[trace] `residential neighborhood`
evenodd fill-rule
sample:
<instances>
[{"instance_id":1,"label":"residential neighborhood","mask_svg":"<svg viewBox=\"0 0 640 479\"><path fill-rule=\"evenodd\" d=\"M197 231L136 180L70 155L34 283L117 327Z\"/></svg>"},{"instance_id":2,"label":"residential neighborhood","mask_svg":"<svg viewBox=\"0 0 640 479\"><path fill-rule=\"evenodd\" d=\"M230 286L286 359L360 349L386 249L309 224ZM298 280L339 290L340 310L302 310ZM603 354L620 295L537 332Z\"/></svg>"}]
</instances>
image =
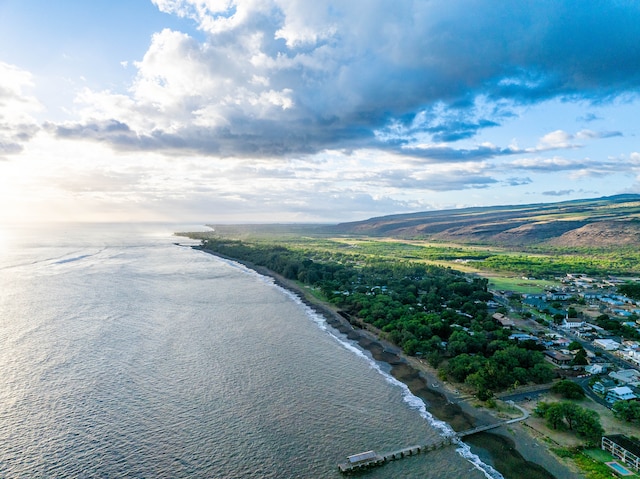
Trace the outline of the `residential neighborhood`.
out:
<instances>
[{"instance_id":1,"label":"residential neighborhood","mask_svg":"<svg viewBox=\"0 0 640 479\"><path fill-rule=\"evenodd\" d=\"M513 331L509 338L519 341L534 341L545 347L544 354L546 359L557 367L561 376L569 378L589 376L588 387L610 408L615 402L640 399L640 306L637 301L618 293L617 286L630 280L612 277L595 278L582 274L568 274L560 280L561 288L549 288L546 292L518 295L505 291L495 292L496 301L492 303L497 310L492 316L502 327Z\"/></svg>"}]
</instances>

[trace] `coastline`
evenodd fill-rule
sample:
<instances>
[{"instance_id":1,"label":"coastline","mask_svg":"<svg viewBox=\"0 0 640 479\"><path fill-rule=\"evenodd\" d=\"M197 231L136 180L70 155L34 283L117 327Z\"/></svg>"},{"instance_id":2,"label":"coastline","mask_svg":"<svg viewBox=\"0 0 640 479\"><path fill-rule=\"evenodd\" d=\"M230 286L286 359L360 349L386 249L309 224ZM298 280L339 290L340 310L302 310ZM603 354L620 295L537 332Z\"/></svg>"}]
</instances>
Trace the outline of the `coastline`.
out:
<instances>
[{"instance_id":1,"label":"coastline","mask_svg":"<svg viewBox=\"0 0 640 479\"><path fill-rule=\"evenodd\" d=\"M295 294L309 307L324 317L328 324L351 340L355 341L377 361L388 364L392 376L407 386L413 394L424 401L428 410L436 419L444 421L456 432L496 422L502 420L489 411L475 407L462 395L448 384L438 379L436 370L417 358L406 356L399 347L386 341L370 330L353 325L353 320L329 303L323 302L295 283L264 267L230 257L199 247L193 248L243 265L261 275L272 278L277 285ZM466 437L465 441L482 460L498 470L507 479L511 477L530 479L578 479L583 477L558 460L537 437L531 434L526 425L516 423Z\"/></svg>"}]
</instances>

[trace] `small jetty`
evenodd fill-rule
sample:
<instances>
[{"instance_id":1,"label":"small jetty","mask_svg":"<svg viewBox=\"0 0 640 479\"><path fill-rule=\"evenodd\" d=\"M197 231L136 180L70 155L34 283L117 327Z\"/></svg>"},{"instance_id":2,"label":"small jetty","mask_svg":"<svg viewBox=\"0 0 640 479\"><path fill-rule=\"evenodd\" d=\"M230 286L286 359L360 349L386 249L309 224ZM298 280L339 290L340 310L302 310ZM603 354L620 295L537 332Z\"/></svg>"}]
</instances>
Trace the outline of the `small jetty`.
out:
<instances>
[{"instance_id":1,"label":"small jetty","mask_svg":"<svg viewBox=\"0 0 640 479\"><path fill-rule=\"evenodd\" d=\"M525 410L511 402L511 404L520 409L523 415L517 418L498 422L455 433L450 436L445 436L435 440L425 445L413 446L389 453L383 454L378 454L372 450L346 457L348 461L337 466L342 473L347 474L383 465L388 462L397 460L442 448L459 442L461 438L492 429L524 420L529 417L529 413Z\"/></svg>"},{"instance_id":2,"label":"small jetty","mask_svg":"<svg viewBox=\"0 0 640 479\"><path fill-rule=\"evenodd\" d=\"M338 465L340 472L347 474L383 465L388 462L397 460L442 448L450 445L455 441L455 436L451 436L438 439L425 445L418 445L383 454L378 454L374 451L369 451L353 455L347 457L347 462Z\"/></svg>"}]
</instances>

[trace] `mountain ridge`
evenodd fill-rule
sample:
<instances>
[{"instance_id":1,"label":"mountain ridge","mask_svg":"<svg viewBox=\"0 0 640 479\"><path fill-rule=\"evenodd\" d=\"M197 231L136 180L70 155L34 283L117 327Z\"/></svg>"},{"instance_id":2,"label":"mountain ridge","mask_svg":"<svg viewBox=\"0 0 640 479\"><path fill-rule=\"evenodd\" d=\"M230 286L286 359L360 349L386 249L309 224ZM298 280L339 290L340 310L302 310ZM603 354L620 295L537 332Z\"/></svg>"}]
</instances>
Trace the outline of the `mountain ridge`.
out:
<instances>
[{"instance_id":1,"label":"mountain ridge","mask_svg":"<svg viewBox=\"0 0 640 479\"><path fill-rule=\"evenodd\" d=\"M452 241L469 244L491 244L505 246L545 245L562 247L579 246L620 246L640 244L640 194L622 194L597 198L548 203L470 207L458 209L440 210L383 216L360 221L344 223L328 227L333 233L372 236L381 236L408 239L427 239L437 241Z\"/></svg>"}]
</instances>

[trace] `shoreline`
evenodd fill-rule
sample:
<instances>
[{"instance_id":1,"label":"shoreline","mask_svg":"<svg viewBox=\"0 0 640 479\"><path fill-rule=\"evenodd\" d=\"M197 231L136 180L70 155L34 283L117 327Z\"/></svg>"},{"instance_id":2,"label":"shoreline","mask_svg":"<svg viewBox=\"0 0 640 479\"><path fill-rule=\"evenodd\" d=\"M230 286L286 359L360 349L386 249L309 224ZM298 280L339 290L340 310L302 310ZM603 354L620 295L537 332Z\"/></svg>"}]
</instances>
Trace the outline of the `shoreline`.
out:
<instances>
[{"instance_id":1,"label":"shoreline","mask_svg":"<svg viewBox=\"0 0 640 479\"><path fill-rule=\"evenodd\" d=\"M322 316L329 325L370 353L374 360L388 364L393 377L406 385L413 394L425 402L427 410L437 419L445 422L456 432L496 422L501 420L489 411L479 409L469 403L468 398L456 391L448 384L438 379L436 370L419 359L405 355L399 347L386 341L370 330L354 326L345 313L313 296L295 283L264 267L230 257L199 247L192 247L206 253L241 264L261 275L272 278L277 285L297 295L303 303ZM499 471L506 479L513 477L532 479L577 479L583 477L558 460L522 423L516 423L466 437L465 441L481 459Z\"/></svg>"}]
</instances>

